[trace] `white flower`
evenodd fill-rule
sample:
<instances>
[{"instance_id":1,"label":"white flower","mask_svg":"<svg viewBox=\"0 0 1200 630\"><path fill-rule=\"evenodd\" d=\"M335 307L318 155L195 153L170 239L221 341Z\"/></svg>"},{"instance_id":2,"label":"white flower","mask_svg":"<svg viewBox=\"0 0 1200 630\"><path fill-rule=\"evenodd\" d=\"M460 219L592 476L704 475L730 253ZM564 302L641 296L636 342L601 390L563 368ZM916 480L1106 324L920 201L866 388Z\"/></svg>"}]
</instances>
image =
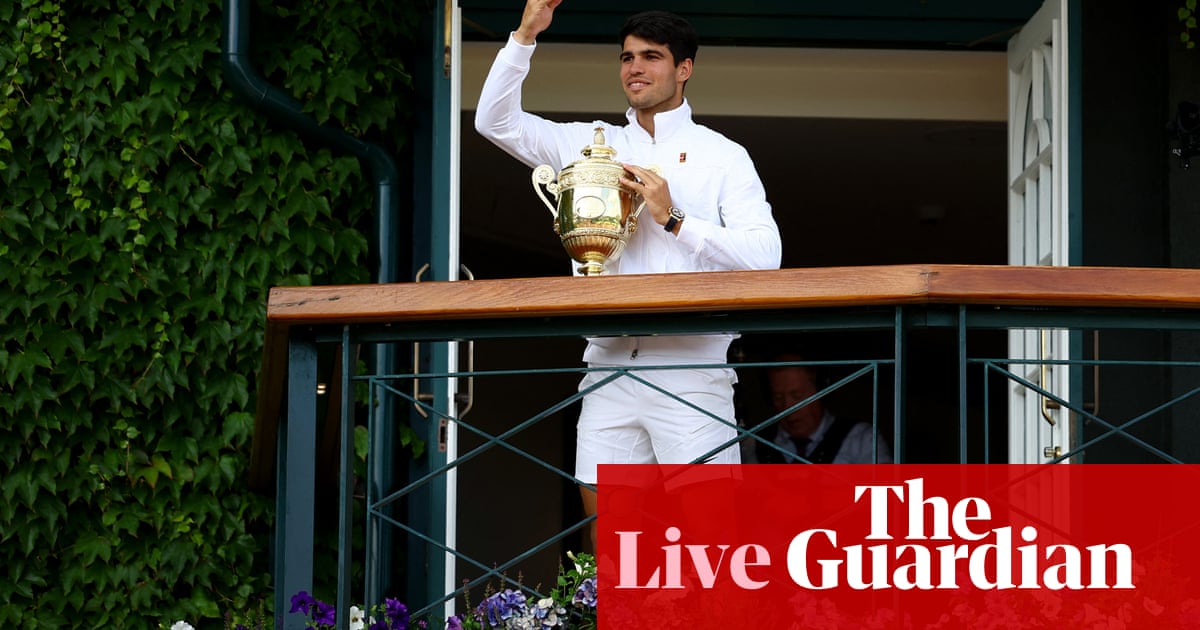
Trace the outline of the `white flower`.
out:
<instances>
[{"instance_id":1,"label":"white flower","mask_svg":"<svg viewBox=\"0 0 1200 630\"><path fill-rule=\"evenodd\" d=\"M171 626L170 630L195 630L193 626L188 623L184 621L177 621Z\"/></svg>"},{"instance_id":2,"label":"white flower","mask_svg":"<svg viewBox=\"0 0 1200 630\"><path fill-rule=\"evenodd\" d=\"M539 627L543 629L559 627L560 624L559 615L566 612L564 608L556 607L554 600L550 597L546 597L538 600L534 609L530 610L527 616L533 616L532 620L534 627Z\"/></svg>"},{"instance_id":3,"label":"white flower","mask_svg":"<svg viewBox=\"0 0 1200 630\"><path fill-rule=\"evenodd\" d=\"M364 611L356 606L351 606L350 613L350 630L364 630L365 625L364 618Z\"/></svg>"}]
</instances>

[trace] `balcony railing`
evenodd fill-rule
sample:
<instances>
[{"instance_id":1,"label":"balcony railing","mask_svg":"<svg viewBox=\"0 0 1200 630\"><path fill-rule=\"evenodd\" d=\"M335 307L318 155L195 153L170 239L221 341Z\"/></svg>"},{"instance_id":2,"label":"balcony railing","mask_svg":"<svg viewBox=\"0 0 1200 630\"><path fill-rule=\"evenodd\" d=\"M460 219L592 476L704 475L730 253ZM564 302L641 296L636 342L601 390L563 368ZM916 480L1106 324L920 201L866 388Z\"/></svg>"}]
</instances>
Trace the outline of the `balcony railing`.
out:
<instances>
[{"instance_id":1,"label":"balcony railing","mask_svg":"<svg viewBox=\"0 0 1200 630\"><path fill-rule=\"evenodd\" d=\"M553 575L516 575L545 556L552 565L589 525L578 511L571 465L571 411L582 394L576 390L582 336L731 332L743 335L727 364L743 375L739 418L713 419L739 425L742 439L783 416L752 405L755 374L768 365L774 340L800 335L815 352L805 361L835 374L811 400L839 400L873 425L900 461L977 462L1194 461L1200 459L1200 430L1195 423L1200 372L1200 270L913 265L585 278L552 278L290 288L276 288L270 295L250 484L277 496L275 563L276 612L282 627L304 627L298 615L281 615L291 594L312 589L315 566L336 566L338 606L398 595L419 612L442 612L466 590L480 594L484 582L552 583ZM318 565L314 544L317 516L337 512L337 562ZM371 443L364 479L354 475L355 425L365 426ZM362 368L364 355L406 357L389 368ZM467 344L496 345L484 366L467 357ZM418 458L400 444L414 434L425 447ZM638 378L638 370L616 370L611 378ZM1040 413L1022 411L1022 401L1032 399ZM1042 354L1048 334L1059 347ZM355 532L365 532L365 542L354 545Z\"/></svg>"}]
</instances>

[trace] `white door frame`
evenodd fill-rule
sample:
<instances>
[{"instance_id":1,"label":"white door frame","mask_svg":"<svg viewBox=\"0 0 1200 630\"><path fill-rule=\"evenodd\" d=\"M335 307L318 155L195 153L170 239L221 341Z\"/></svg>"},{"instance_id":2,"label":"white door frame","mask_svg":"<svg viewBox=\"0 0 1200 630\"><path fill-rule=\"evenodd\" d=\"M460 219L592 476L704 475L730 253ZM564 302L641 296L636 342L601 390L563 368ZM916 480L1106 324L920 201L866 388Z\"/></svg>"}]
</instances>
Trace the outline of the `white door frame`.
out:
<instances>
[{"instance_id":1,"label":"white door frame","mask_svg":"<svg viewBox=\"0 0 1200 630\"><path fill-rule=\"evenodd\" d=\"M1068 21L1066 0L1048 0L1009 43L1009 265L1065 266L1069 264L1070 242L1067 123L1068 101ZM1009 463L1039 463L1055 459L1058 453L1070 450L1072 425L1070 413L1051 398L1014 381L1009 388ZM1066 401L1071 387L1069 366L1053 362L1070 358L1070 332L1062 329L1023 329L1009 331L1009 356L1017 361L1010 365L1011 372Z\"/></svg>"}]
</instances>

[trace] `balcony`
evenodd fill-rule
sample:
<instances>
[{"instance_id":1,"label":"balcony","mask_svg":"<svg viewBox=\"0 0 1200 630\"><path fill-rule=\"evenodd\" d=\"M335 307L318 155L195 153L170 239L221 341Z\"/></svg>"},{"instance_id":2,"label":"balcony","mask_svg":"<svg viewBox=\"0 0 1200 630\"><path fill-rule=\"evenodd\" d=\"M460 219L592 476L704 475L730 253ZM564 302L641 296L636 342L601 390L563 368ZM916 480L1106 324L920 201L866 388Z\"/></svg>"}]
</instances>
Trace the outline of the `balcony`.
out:
<instances>
[{"instance_id":1,"label":"balcony","mask_svg":"<svg viewBox=\"0 0 1200 630\"><path fill-rule=\"evenodd\" d=\"M742 440L778 419L756 388L776 346L800 342L807 362L833 375L814 396L872 424L901 462L1200 462L1200 431L1195 425L1200 378L1200 270L912 265L588 278L547 278L273 289L271 293L251 473L252 486L277 495L276 611L287 611L286 598L337 571L337 608L398 595L417 612L443 612L468 589L478 601L484 583L521 580L528 587L550 582L564 550L580 548L588 522L579 511L573 471L573 421L583 336L740 333L727 364L740 374L738 418L716 419L738 425ZM316 533L324 526L336 533L336 560L315 549ZM364 467L354 454L356 428L369 446ZM635 378L646 367L609 373L612 378ZM304 627L298 615L283 616L280 627Z\"/></svg>"}]
</instances>

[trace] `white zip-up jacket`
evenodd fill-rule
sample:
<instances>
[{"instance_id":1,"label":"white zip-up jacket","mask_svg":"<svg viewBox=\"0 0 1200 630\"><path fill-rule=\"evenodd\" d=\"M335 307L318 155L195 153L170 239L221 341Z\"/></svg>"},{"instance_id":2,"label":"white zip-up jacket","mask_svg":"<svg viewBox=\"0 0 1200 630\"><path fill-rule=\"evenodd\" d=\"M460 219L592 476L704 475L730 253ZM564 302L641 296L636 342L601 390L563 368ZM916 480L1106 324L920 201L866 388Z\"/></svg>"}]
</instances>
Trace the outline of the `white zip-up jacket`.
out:
<instances>
[{"instance_id":1,"label":"white zip-up jacket","mask_svg":"<svg viewBox=\"0 0 1200 630\"><path fill-rule=\"evenodd\" d=\"M607 144L616 150L615 160L645 167L657 166L669 184L673 205L687 213L677 236L644 219L617 261L606 266L609 274L662 273L779 268L782 242L759 176L745 148L716 132L693 121L687 100L677 109L655 115L654 137L638 124L632 108L625 113L629 124L620 127L602 121L566 123L553 122L522 110L521 91L536 44L524 46L511 38L499 52L482 89L475 120L476 131L531 168L545 163L557 170L583 158L581 150L592 143L595 127L603 128ZM724 362L732 334L710 335L592 338L583 359L591 363L625 365L636 362L672 364Z\"/></svg>"}]
</instances>

